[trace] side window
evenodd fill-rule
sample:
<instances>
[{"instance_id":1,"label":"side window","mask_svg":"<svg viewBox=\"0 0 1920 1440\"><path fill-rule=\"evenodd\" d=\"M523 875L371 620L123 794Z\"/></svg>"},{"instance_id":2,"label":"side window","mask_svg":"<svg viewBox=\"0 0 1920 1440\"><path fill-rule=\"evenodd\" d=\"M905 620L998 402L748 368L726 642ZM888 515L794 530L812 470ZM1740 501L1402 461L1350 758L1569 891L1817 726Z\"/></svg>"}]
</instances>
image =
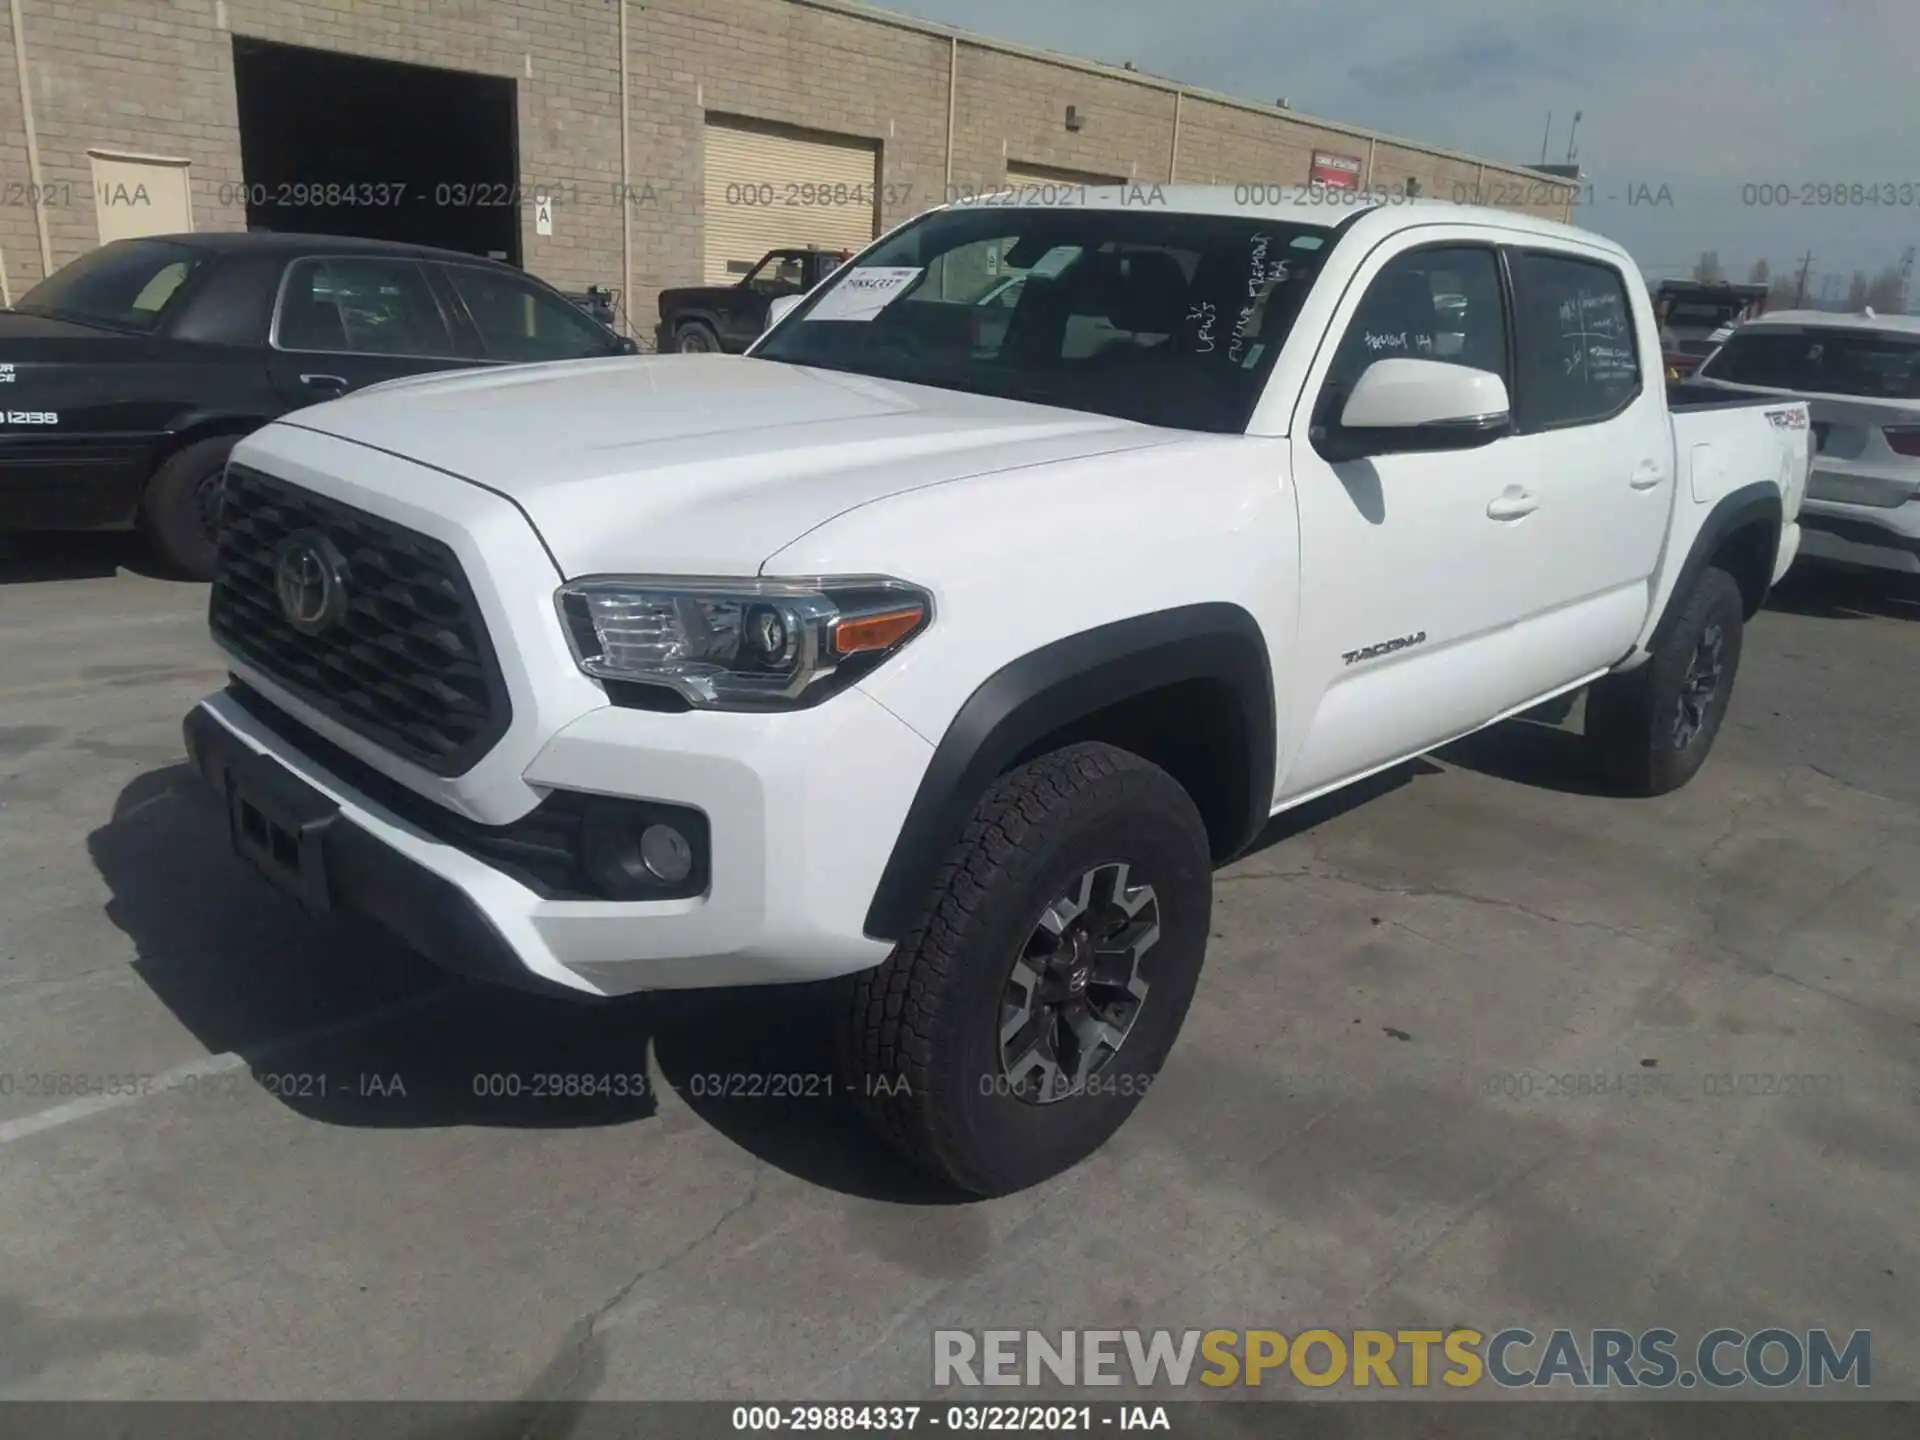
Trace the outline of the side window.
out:
<instances>
[{"instance_id":1,"label":"side window","mask_svg":"<svg viewBox=\"0 0 1920 1440\"><path fill-rule=\"evenodd\" d=\"M1373 362L1390 358L1429 359L1489 371L1508 379L1506 327L1498 262L1494 250L1476 247L1439 247L1412 251L1392 259L1371 282L1337 350L1326 380L1327 397L1345 397Z\"/></svg>"},{"instance_id":2,"label":"side window","mask_svg":"<svg viewBox=\"0 0 1920 1440\"><path fill-rule=\"evenodd\" d=\"M509 362L533 362L607 356L617 352L611 337L566 300L538 289L512 275L488 269L449 264L442 269L479 332L486 355L491 359Z\"/></svg>"},{"instance_id":3,"label":"side window","mask_svg":"<svg viewBox=\"0 0 1920 1440\"><path fill-rule=\"evenodd\" d=\"M777 252L767 257L745 282L753 289L776 296L801 293L805 290L805 255L792 252Z\"/></svg>"},{"instance_id":4,"label":"side window","mask_svg":"<svg viewBox=\"0 0 1920 1440\"><path fill-rule=\"evenodd\" d=\"M1516 403L1520 428L1529 431L1602 421L1621 411L1639 391L1641 380L1627 286L1618 271L1606 264L1560 255L1524 251L1513 256L1519 384Z\"/></svg>"},{"instance_id":5,"label":"side window","mask_svg":"<svg viewBox=\"0 0 1920 1440\"><path fill-rule=\"evenodd\" d=\"M350 257L296 261L290 269L277 316L276 340L282 349L420 357L453 356L456 351L423 269L413 261Z\"/></svg>"}]
</instances>

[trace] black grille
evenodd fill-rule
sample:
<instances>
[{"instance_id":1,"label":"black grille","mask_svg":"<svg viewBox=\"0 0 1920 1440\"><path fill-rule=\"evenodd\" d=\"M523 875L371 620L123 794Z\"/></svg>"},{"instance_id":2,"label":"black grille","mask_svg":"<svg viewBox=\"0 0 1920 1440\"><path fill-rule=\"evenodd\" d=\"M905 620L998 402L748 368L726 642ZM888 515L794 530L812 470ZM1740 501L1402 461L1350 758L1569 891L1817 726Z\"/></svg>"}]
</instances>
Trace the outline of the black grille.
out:
<instances>
[{"instance_id":1,"label":"black grille","mask_svg":"<svg viewBox=\"0 0 1920 1440\"><path fill-rule=\"evenodd\" d=\"M323 713L394 753L444 777L468 770L506 731L512 714L497 660L466 577L452 549L437 540L234 464L226 470L220 514L219 567L210 598L209 622L215 637L262 672ZM281 542L304 531L322 534L341 553L346 604L337 622L311 635L288 621L276 593L275 568Z\"/></svg>"}]
</instances>

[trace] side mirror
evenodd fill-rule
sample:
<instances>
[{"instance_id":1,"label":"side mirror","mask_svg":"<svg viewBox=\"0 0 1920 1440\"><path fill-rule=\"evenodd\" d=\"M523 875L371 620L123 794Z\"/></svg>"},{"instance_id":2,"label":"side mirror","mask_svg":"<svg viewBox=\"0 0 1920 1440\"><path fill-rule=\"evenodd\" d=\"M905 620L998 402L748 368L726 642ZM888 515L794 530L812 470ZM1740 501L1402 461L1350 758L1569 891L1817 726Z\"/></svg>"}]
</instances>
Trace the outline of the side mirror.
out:
<instances>
[{"instance_id":1,"label":"side mirror","mask_svg":"<svg viewBox=\"0 0 1920 1440\"><path fill-rule=\"evenodd\" d=\"M1510 400L1503 378L1491 372L1427 359L1393 358L1376 362L1361 375L1339 416L1339 448L1356 456L1371 453L1472 448L1499 438L1510 429Z\"/></svg>"},{"instance_id":2,"label":"side mirror","mask_svg":"<svg viewBox=\"0 0 1920 1440\"><path fill-rule=\"evenodd\" d=\"M804 299L805 295L787 295L774 299L769 306L768 317L764 330L770 330L775 326Z\"/></svg>"}]
</instances>

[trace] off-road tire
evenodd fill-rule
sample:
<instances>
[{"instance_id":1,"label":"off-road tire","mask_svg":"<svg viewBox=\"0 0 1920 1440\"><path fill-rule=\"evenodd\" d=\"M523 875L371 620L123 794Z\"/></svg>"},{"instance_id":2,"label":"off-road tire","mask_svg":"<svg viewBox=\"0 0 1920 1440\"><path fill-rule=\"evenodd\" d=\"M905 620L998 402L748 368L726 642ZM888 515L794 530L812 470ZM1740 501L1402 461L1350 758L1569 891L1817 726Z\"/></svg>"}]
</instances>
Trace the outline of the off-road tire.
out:
<instances>
[{"instance_id":1,"label":"off-road tire","mask_svg":"<svg viewBox=\"0 0 1920 1440\"><path fill-rule=\"evenodd\" d=\"M1185 1018L1204 958L1211 912L1211 866L1207 830L1191 797L1168 773L1140 757L1104 744L1081 743L1051 752L1000 777L982 798L938 875L922 921L885 963L856 977L840 1040L843 1081L881 1135L912 1163L963 1190L985 1195L1009 1194L1061 1173L1099 1149L1123 1124L1157 1076ZM1035 1105L1008 1090L1000 1025L1009 976L1048 906L1075 878L1116 862L1127 864L1130 883L1154 888L1159 939L1139 952L1140 973L1150 982L1130 1028L1106 1066L1078 1091Z\"/></svg>"},{"instance_id":2,"label":"off-road tire","mask_svg":"<svg viewBox=\"0 0 1920 1440\"><path fill-rule=\"evenodd\" d=\"M1674 621L1655 644L1650 659L1634 671L1600 680L1589 690L1584 731L1593 758L1613 789L1626 796L1651 797L1675 791L1689 782L1705 762L1724 719L1734 686L1742 647L1745 605L1738 583L1726 570L1710 567L1703 571L1688 593L1675 597ZM1701 658L1716 627L1719 635L1717 674L1712 692L1699 707L1698 725L1683 743L1680 732L1690 723L1682 718L1682 691L1692 694Z\"/></svg>"},{"instance_id":3,"label":"off-road tire","mask_svg":"<svg viewBox=\"0 0 1920 1440\"><path fill-rule=\"evenodd\" d=\"M239 436L217 436L193 442L167 459L148 481L141 501L140 524L149 546L166 570L180 578L206 582L213 579L217 561L217 537L211 532L203 506L203 485L216 483Z\"/></svg>"},{"instance_id":4,"label":"off-road tire","mask_svg":"<svg viewBox=\"0 0 1920 1440\"><path fill-rule=\"evenodd\" d=\"M679 353L722 353L722 347L716 331L703 321L686 321L677 325L673 331L674 352Z\"/></svg>"}]
</instances>

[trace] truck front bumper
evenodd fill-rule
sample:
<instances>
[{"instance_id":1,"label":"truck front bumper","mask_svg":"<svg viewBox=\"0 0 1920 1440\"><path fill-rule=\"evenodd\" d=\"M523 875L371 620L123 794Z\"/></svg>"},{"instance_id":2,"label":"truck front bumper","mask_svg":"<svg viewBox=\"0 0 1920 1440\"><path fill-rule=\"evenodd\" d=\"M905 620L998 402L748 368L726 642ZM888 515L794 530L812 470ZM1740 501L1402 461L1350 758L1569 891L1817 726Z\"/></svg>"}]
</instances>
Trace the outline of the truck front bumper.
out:
<instances>
[{"instance_id":1,"label":"truck front bumper","mask_svg":"<svg viewBox=\"0 0 1920 1440\"><path fill-rule=\"evenodd\" d=\"M183 722L186 750L196 770L225 800L234 848L310 910L364 913L449 971L514 988L589 998L641 991L817 980L878 965L891 946L863 934L864 912L932 750L927 742L857 688L809 711L777 716L666 714L609 707L586 714L551 737L525 775L541 791L698 811L705 891L682 899L612 900L575 889L554 890L472 836L505 832L435 822L436 806L383 785L347 756L275 719L235 691L208 697Z\"/></svg>"}]
</instances>

